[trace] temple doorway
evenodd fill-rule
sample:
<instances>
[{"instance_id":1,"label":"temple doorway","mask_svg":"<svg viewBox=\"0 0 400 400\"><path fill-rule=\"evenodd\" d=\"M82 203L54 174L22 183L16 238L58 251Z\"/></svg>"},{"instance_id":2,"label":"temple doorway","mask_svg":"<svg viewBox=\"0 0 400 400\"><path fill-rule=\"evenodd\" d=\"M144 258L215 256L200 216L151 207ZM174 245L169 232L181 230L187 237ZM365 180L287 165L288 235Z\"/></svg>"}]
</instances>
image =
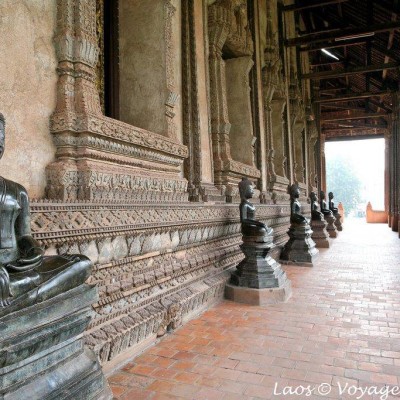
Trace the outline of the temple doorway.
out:
<instances>
[{"instance_id":1,"label":"temple doorway","mask_svg":"<svg viewBox=\"0 0 400 400\"><path fill-rule=\"evenodd\" d=\"M372 209L378 211L387 211L385 208L385 142L384 138L375 138L373 139L343 140L329 141L325 143L326 175L326 191L335 193L335 204L341 202L343 206L346 219L351 219L366 220L366 213L369 202Z\"/></svg>"}]
</instances>

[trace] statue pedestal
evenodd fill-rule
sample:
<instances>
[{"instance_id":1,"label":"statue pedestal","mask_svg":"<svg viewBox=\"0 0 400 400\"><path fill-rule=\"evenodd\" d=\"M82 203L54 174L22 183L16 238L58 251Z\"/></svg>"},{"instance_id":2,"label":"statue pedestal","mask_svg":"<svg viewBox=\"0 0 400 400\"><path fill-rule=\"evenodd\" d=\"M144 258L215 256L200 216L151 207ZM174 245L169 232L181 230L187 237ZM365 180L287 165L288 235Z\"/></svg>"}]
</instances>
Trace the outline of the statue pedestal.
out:
<instances>
[{"instance_id":1,"label":"statue pedestal","mask_svg":"<svg viewBox=\"0 0 400 400\"><path fill-rule=\"evenodd\" d=\"M338 231L342 231L343 229L341 221L341 215L338 213L334 213L334 217L336 218L335 221L335 226L337 230Z\"/></svg>"},{"instance_id":2,"label":"statue pedestal","mask_svg":"<svg viewBox=\"0 0 400 400\"><path fill-rule=\"evenodd\" d=\"M314 241L317 248L329 248L330 244L329 235L326 228L327 228L328 223L323 219L324 220L316 219L312 219L311 222L312 235L311 237L313 241Z\"/></svg>"},{"instance_id":3,"label":"statue pedestal","mask_svg":"<svg viewBox=\"0 0 400 400\"><path fill-rule=\"evenodd\" d=\"M244 236L241 248L246 258L238 265L236 270L232 273L230 281L225 290L225 295L227 299L243 303L260 305L274 303L281 301L285 301L291 296L291 285L285 273L278 262L268 255L269 251L274 247L272 240L272 236L267 236L261 239Z\"/></svg>"},{"instance_id":4,"label":"statue pedestal","mask_svg":"<svg viewBox=\"0 0 400 400\"><path fill-rule=\"evenodd\" d=\"M274 304L287 301L291 296L292 292L291 281L286 279L285 283L280 287L274 288L256 289L252 288L235 286L231 284L227 284L225 287L225 298L232 301L253 305L257 305L262 306L270 304Z\"/></svg>"},{"instance_id":5,"label":"statue pedestal","mask_svg":"<svg viewBox=\"0 0 400 400\"><path fill-rule=\"evenodd\" d=\"M327 226L326 229L328 233L330 238L336 238L338 235L335 224L335 217L329 215L325 215L324 217L326 222L327 222Z\"/></svg>"},{"instance_id":6,"label":"statue pedestal","mask_svg":"<svg viewBox=\"0 0 400 400\"><path fill-rule=\"evenodd\" d=\"M111 399L112 395L97 359L93 352L85 347L83 343L82 335L90 321L92 311L91 304L98 300L96 288L83 284L60 295L21 310L9 313L6 308L0 310L0 399L9 400L18 400L29 397L30 400L49 399Z\"/></svg>"},{"instance_id":7,"label":"statue pedestal","mask_svg":"<svg viewBox=\"0 0 400 400\"><path fill-rule=\"evenodd\" d=\"M292 224L288 231L289 239L282 250L280 258L284 263L293 263L300 266L312 266L315 259L319 252L316 248L314 242L311 237L313 232L308 224L300 225Z\"/></svg>"}]
</instances>

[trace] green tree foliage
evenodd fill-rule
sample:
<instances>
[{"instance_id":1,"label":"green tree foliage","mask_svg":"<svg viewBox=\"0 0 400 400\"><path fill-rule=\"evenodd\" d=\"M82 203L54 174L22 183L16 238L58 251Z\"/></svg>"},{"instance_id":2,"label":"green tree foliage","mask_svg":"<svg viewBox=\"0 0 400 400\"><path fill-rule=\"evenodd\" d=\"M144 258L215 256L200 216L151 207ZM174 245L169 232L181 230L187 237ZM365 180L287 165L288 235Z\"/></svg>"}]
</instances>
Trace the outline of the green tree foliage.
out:
<instances>
[{"instance_id":1,"label":"green tree foliage","mask_svg":"<svg viewBox=\"0 0 400 400\"><path fill-rule=\"evenodd\" d=\"M351 159L339 155L328 160L326 165L327 183L327 202L328 200L328 193L333 191L335 204L336 208L340 201L344 205L346 216L352 211L355 211L361 200L361 191L362 185L360 180L356 173L356 169Z\"/></svg>"}]
</instances>

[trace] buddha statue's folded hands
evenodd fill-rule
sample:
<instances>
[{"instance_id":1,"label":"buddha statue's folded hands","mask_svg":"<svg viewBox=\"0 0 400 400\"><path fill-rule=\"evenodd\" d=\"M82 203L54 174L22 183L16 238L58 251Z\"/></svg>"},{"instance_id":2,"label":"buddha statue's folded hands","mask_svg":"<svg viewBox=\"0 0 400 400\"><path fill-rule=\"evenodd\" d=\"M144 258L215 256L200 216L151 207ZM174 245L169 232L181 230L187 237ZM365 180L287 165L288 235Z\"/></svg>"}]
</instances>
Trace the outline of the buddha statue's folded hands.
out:
<instances>
[{"instance_id":1,"label":"buddha statue's folded hands","mask_svg":"<svg viewBox=\"0 0 400 400\"><path fill-rule=\"evenodd\" d=\"M43 259L44 252L37 241L33 237L26 235L18 239L17 243L20 255L20 258L11 263L7 264L7 268L14 271L25 271L33 269L41 264Z\"/></svg>"}]
</instances>

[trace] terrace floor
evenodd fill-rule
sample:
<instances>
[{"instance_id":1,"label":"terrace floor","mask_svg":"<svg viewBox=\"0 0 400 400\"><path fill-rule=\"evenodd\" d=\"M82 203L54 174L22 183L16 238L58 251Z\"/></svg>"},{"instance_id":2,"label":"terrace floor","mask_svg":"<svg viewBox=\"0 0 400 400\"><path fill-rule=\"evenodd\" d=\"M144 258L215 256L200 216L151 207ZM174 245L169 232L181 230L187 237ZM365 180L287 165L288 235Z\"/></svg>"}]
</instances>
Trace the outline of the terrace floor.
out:
<instances>
[{"instance_id":1,"label":"terrace floor","mask_svg":"<svg viewBox=\"0 0 400 400\"><path fill-rule=\"evenodd\" d=\"M108 378L116 399L179 399L220 400L281 398L286 399L391 399L400 396L400 325L400 239L384 224L367 224L363 221L350 220L344 222L344 229L328 250L322 250L314 268L285 266L285 270L292 282L293 294L288 302L264 307L250 306L224 301L161 340ZM291 395L287 391L297 391Z\"/></svg>"}]
</instances>

